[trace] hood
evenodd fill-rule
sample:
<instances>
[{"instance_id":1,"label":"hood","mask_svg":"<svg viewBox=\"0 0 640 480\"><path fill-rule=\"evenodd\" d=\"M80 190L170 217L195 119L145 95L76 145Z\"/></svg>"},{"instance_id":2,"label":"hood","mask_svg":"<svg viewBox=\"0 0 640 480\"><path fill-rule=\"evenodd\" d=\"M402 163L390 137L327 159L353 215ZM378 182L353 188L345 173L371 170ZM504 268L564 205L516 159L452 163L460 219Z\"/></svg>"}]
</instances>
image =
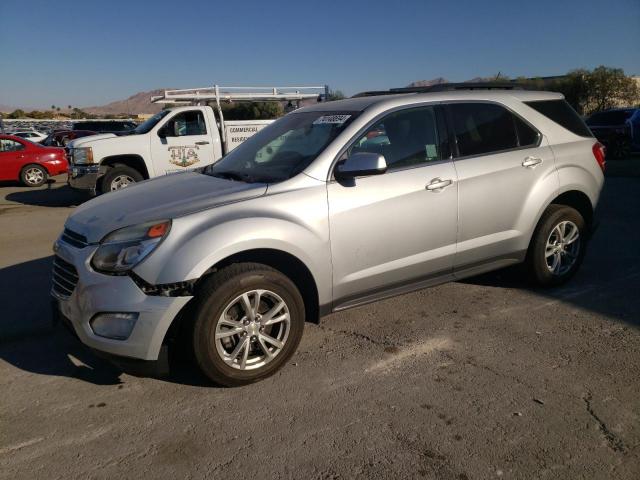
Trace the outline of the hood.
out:
<instances>
[{"instance_id":1,"label":"hood","mask_svg":"<svg viewBox=\"0 0 640 480\"><path fill-rule=\"evenodd\" d=\"M165 176L142 182L118 191L104 194L79 206L67 220L66 227L86 237L89 243L98 242L107 234L119 228L155 220L171 219L224 204L265 195L267 188L266 184L250 184L217 178L193 172L185 172Z\"/></svg>"},{"instance_id":2,"label":"hood","mask_svg":"<svg viewBox=\"0 0 640 480\"><path fill-rule=\"evenodd\" d=\"M110 133L104 133L102 134L98 134L81 137L73 140L67 145L71 148L84 146L87 143L92 143L96 141L104 140L106 139L117 138L116 134Z\"/></svg>"}]
</instances>

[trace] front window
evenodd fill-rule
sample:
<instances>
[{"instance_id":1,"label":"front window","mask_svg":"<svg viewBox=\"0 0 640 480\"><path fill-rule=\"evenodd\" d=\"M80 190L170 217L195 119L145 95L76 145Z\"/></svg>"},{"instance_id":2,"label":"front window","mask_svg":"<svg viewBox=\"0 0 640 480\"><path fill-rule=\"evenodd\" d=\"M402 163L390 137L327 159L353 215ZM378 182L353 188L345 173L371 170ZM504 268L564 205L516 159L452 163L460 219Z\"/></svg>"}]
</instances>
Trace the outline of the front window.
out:
<instances>
[{"instance_id":1,"label":"front window","mask_svg":"<svg viewBox=\"0 0 640 480\"><path fill-rule=\"evenodd\" d=\"M177 137L199 135L205 135L207 131L203 114L201 110L196 110L192 111L186 111L177 114L168 121L163 128L166 132L166 136L173 137Z\"/></svg>"},{"instance_id":2,"label":"front window","mask_svg":"<svg viewBox=\"0 0 640 480\"><path fill-rule=\"evenodd\" d=\"M445 140L440 138L438 132L435 108L431 106L402 110L390 114L367 130L352 146L347 153L347 157L356 153L367 152L378 153L384 156L389 170L403 169L421 165L446 158L448 154Z\"/></svg>"},{"instance_id":3,"label":"front window","mask_svg":"<svg viewBox=\"0 0 640 480\"><path fill-rule=\"evenodd\" d=\"M279 182L293 177L307 168L328 145L359 115L359 112L335 112L313 111L289 114L263 129L240 145L216 164L206 168L203 173L217 177L249 182Z\"/></svg>"}]
</instances>

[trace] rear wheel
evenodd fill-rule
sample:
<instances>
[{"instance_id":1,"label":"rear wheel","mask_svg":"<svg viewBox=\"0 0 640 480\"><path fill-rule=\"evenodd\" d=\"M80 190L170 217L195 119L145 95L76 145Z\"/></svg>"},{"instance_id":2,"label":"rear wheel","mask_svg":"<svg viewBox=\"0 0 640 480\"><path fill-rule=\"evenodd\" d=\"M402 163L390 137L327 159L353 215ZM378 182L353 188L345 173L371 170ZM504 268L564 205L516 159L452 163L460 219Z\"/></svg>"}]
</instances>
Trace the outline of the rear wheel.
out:
<instances>
[{"instance_id":1,"label":"rear wheel","mask_svg":"<svg viewBox=\"0 0 640 480\"><path fill-rule=\"evenodd\" d=\"M125 165L116 165L109 168L106 174L102 177L101 188L102 193L119 190L125 188L143 180L143 176L137 170Z\"/></svg>"},{"instance_id":2,"label":"rear wheel","mask_svg":"<svg viewBox=\"0 0 640 480\"><path fill-rule=\"evenodd\" d=\"M586 244L586 224L581 214L576 210L570 207L562 205L551 205L544 213L535 231L527 254L526 265L530 279L540 286L552 286L562 284L571 278L579 268L584 256Z\"/></svg>"},{"instance_id":3,"label":"rear wheel","mask_svg":"<svg viewBox=\"0 0 640 480\"><path fill-rule=\"evenodd\" d=\"M273 374L293 355L300 341L304 326L304 304L300 292L290 279L281 273L265 265L253 263L240 263L231 265L213 274L207 281L197 296L192 339L196 361L205 375L218 384L226 386L238 386L256 382Z\"/></svg>"},{"instance_id":4,"label":"rear wheel","mask_svg":"<svg viewBox=\"0 0 640 480\"><path fill-rule=\"evenodd\" d=\"M617 159L623 159L629 157L631 152L631 143L630 139L626 137L621 136L616 138L611 142L610 149L610 153L612 158Z\"/></svg>"},{"instance_id":5,"label":"rear wheel","mask_svg":"<svg viewBox=\"0 0 640 480\"><path fill-rule=\"evenodd\" d=\"M22 169L20 177L21 182L26 186L31 187L35 187L43 185L47 181L48 177L48 173L44 167L37 165L27 165Z\"/></svg>"}]
</instances>

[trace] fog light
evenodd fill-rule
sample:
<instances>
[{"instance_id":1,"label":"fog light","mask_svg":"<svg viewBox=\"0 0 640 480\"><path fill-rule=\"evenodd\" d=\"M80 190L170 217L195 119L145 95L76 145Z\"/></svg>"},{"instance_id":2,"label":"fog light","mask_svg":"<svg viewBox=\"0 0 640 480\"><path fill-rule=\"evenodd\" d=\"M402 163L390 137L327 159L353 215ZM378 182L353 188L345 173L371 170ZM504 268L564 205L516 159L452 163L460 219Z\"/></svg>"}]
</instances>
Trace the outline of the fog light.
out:
<instances>
[{"instance_id":1,"label":"fog light","mask_svg":"<svg viewBox=\"0 0 640 480\"><path fill-rule=\"evenodd\" d=\"M100 313L89 322L92 330L96 335L107 338L119 340L124 340L128 339L133 329L138 318L138 313Z\"/></svg>"}]
</instances>

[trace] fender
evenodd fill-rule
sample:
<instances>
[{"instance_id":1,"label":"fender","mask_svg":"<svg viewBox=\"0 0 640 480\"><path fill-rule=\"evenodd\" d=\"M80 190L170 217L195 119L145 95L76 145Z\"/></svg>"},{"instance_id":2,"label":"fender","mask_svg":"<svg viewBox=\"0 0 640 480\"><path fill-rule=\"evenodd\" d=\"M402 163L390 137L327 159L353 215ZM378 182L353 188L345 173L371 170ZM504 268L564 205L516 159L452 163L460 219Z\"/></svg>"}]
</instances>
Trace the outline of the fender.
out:
<instances>
[{"instance_id":1,"label":"fender","mask_svg":"<svg viewBox=\"0 0 640 480\"><path fill-rule=\"evenodd\" d=\"M152 284L166 284L198 279L221 261L233 255L255 249L269 249L281 251L298 258L309 270L316 284L320 304L328 304L332 301L331 263L326 192L324 186L316 188L308 188L285 195L272 195L268 204L269 210L264 210L264 197L211 209L175 219L172 229L180 234L169 234L156 251L134 269L135 274ZM300 196L299 203L292 197Z\"/></svg>"}]
</instances>

